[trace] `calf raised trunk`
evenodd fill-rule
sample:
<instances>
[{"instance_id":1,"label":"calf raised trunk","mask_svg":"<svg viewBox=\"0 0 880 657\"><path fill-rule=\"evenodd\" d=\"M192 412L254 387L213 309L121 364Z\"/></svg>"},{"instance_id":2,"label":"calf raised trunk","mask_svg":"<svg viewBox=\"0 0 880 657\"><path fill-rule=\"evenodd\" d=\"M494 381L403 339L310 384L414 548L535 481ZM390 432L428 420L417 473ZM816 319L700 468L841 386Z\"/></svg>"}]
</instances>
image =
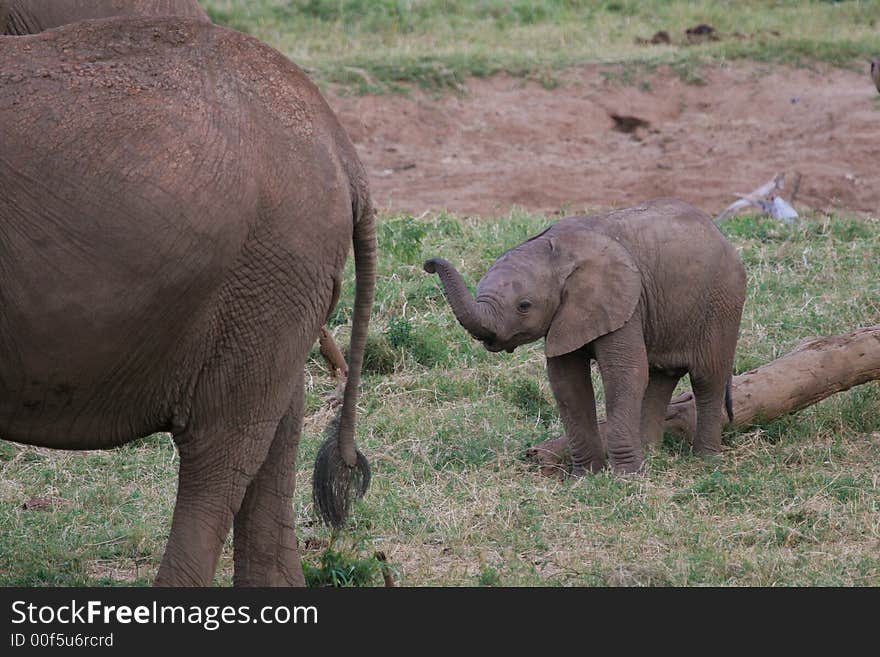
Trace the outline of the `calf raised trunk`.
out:
<instances>
[{"instance_id":1,"label":"calf raised trunk","mask_svg":"<svg viewBox=\"0 0 880 657\"><path fill-rule=\"evenodd\" d=\"M440 258L433 258L425 262L423 267L426 272L439 274L446 298L460 324L476 339L485 341L494 338L493 334L487 327L487 322L479 306L470 293L462 277L452 265L447 260Z\"/></svg>"}]
</instances>

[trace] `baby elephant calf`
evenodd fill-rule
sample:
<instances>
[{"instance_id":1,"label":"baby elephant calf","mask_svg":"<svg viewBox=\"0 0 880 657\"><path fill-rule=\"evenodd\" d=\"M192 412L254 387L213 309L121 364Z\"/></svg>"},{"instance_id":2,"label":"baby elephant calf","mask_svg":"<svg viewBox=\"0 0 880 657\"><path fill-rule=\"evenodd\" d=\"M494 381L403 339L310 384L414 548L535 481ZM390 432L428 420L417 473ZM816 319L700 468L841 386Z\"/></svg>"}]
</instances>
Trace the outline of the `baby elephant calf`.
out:
<instances>
[{"instance_id":1,"label":"baby elephant calf","mask_svg":"<svg viewBox=\"0 0 880 657\"><path fill-rule=\"evenodd\" d=\"M704 212L676 199L659 199L634 207L599 215L568 217L499 257L479 283L475 299L471 297L461 276L448 261L435 257L424 264L425 271L439 274L448 301L460 324L491 351L511 350L545 336L548 375L571 446L574 475L603 469L607 457L599 434L590 371L590 359L597 360L605 390L607 413L607 452L614 472L636 472L643 464L643 444L660 442L666 406L680 377L690 374L697 407L697 426L693 451L702 454L720 453L724 403L730 379L745 292L745 272L739 256Z\"/></svg>"}]
</instances>

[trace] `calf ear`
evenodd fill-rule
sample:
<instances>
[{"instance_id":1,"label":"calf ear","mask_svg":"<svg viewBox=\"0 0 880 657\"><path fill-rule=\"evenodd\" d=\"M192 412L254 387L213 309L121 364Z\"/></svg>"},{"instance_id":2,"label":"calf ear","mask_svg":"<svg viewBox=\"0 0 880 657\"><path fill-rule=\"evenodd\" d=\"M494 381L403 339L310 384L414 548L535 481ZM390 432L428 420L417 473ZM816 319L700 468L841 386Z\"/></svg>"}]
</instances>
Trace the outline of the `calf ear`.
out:
<instances>
[{"instance_id":1,"label":"calf ear","mask_svg":"<svg viewBox=\"0 0 880 657\"><path fill-rule=\"evenodd\" d=\"M597 338L623 326L633 314L640 298L642 286L640 272L630 253L617 241L604 235L590 235L588 239L579 242L571 269L563 284L561 303L552 321L546 337L545 352L547 357L559 356L576 350Z\"/></svg>"}]
</instances>

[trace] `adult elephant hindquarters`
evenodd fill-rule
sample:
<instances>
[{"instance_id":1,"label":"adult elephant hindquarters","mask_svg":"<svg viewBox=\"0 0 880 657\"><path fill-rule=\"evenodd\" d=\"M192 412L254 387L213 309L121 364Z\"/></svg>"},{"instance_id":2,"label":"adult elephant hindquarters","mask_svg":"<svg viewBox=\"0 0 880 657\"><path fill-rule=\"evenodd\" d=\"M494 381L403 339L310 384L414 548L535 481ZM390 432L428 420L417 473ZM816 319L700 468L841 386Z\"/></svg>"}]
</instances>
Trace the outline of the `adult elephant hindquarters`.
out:
<instances>
[{"instance_id":1,"label":"adult elephant hindquarters","mask_svg":"<svg viewBox=\"0 0 880 657\"><path fill-rule=\"evenodd\" d=\"M0 0L0 34L15 35L33 34L81 20L96 19L115 17L178 16L198 19L208 21L208 16L196 0Z\"/></svg>"},{"instance_id":2,"label":"adult elephant hindquarters","mask_svg":"<svg viewBox=\"0 0 880 657\"><path fill-rule=\"evenodd\" d=\"M603 468L607 459L597 426L594 395L589 373L590 359L597 360L605 389L607 413L607 448L613 469L620 472L638 471L643 461L642 443L659 443L667 404L679 378L689 371L699 416L693 450L702 453L717 453L721 447L722 409L730 379L745 290L745 274L740 258L706 214L675 199L660 199L632 208L595 216L567 218L499 257L480 282L474 300L461 277L447 261L438 258L425 262L426 271L440 274L446 296L460 324L491 351L512 350L517 346L545 337L548 375L570 443L575 474Z\"/></svg>"},{"instance_id":3,"label":"adult elephant hindquarters","mask_svg":"<svg viewBox=\"0 0 880 657\"><path fill-rule=\"evenodd\" d=\"M172 431L180 451L179 487L170 536L156 581L160 585L208 585L234 518L235 584L303 584L293 529L292 504L294 465L303 414L303 370L309 350L336 301L349 244L354 243L357 284L350 353L350 373L338 425L315 466L316 499L326 520L338 525L345 519L350 494L363 492L369 476L365 460L356 452L353 435L357 390L375 279L375 229L365 174L352 144L312 82L281 54L251 37L198 21L166 18L88 21L33 36L0 38L0 299L0 436L11 441L63 449L110 448L156 431Z\"/></svg>"}]
</instances>

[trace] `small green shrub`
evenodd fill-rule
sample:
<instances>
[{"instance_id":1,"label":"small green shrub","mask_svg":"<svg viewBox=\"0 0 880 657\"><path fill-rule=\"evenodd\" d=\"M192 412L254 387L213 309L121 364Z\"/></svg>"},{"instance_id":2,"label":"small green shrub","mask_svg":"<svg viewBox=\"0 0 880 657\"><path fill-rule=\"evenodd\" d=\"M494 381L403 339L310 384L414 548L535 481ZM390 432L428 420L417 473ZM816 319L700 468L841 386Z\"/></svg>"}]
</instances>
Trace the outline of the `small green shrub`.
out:
<instances>
[{"instance_id":1,"label":"small green shrub","mask_svg":"<svg viewBox=\"0 0 880 657\"><path fill-rule=\"evenodd\" d=\"M422 241L428 231L428 225L418 221L409 216L403 216L388 219L379 223L378 242L380 253L393 255L395 259L413 264L419 261L422 251Z\"/></svg>"},{"instance_id":2,"label":"small green shrub","mask_svg":"<svg viewBox=\"0 0 880 657\"><path fill-rule=\"evenodd\" d=\"M478 584L481 586L488 587L501 586L502 583L500 575L497 570L486 565L481 571L478 577Z\"/></svg>"},{"instance_id":3,"label":"small green shrub","mask_svg":"<svg viewBox=\"0 0 880 657\"><path fill-rule=\"evenodd\" d=\"M321 554L320 561L317 566L304 561L302 565L307 587L345 587L368 586L376 585L381 578L381 569L379 561L374 557L365 559L328 549Z\"/></svg>"},{"instance_id":4,"label":"small green shrub","mask_svg":"<svg viewBox=\"0 0 880 657\"><path fill-rule=\"evenodd\" d=\"M413 339L413 329L411 323L404 317L397 317L390 321L388 329L386 333L391 346L398 348L404 348L410 345Z\"/></svg>"},{"instance_id":5,"label":"small green shrub","mask_svg":"<svg viewBox=\"0 0 880 657\"><path fill-rule=\"evenodd\" d=\"M394 372L398 358L397 352L389 343L387 337L383 334L370 333L367 338L364 351L364 356L362 370L363 374L390 374ZM348 356L345 357L349 360Z\"/></svg>"},{"instance_id":6,"label":"small green shrub","mask_svg":"<svg viewBox=\"0 0 880 657\"><path fill-rule=\"evenodd\" d=\"M431 368L447 362L448 358L448 348L442 336L437 333L432 332L430 328L415 329L406 317L396 317L391 320L386 334L390 345L403 351L419 364Z\"/></svg>"},{"instance_id":7,"label":"small green shrub","mask_svg":"<svg viewBox=\"0 0 880 657\"><path fill-rule=\"evenodd\" d=\"M504 386L504 395L506 400L532 417L541 419L544 424L550 424L558 418L558 410L555 404L548 400L544 392L534 378L528 377L516 377Z\"/></svg>"}]
</instances>

